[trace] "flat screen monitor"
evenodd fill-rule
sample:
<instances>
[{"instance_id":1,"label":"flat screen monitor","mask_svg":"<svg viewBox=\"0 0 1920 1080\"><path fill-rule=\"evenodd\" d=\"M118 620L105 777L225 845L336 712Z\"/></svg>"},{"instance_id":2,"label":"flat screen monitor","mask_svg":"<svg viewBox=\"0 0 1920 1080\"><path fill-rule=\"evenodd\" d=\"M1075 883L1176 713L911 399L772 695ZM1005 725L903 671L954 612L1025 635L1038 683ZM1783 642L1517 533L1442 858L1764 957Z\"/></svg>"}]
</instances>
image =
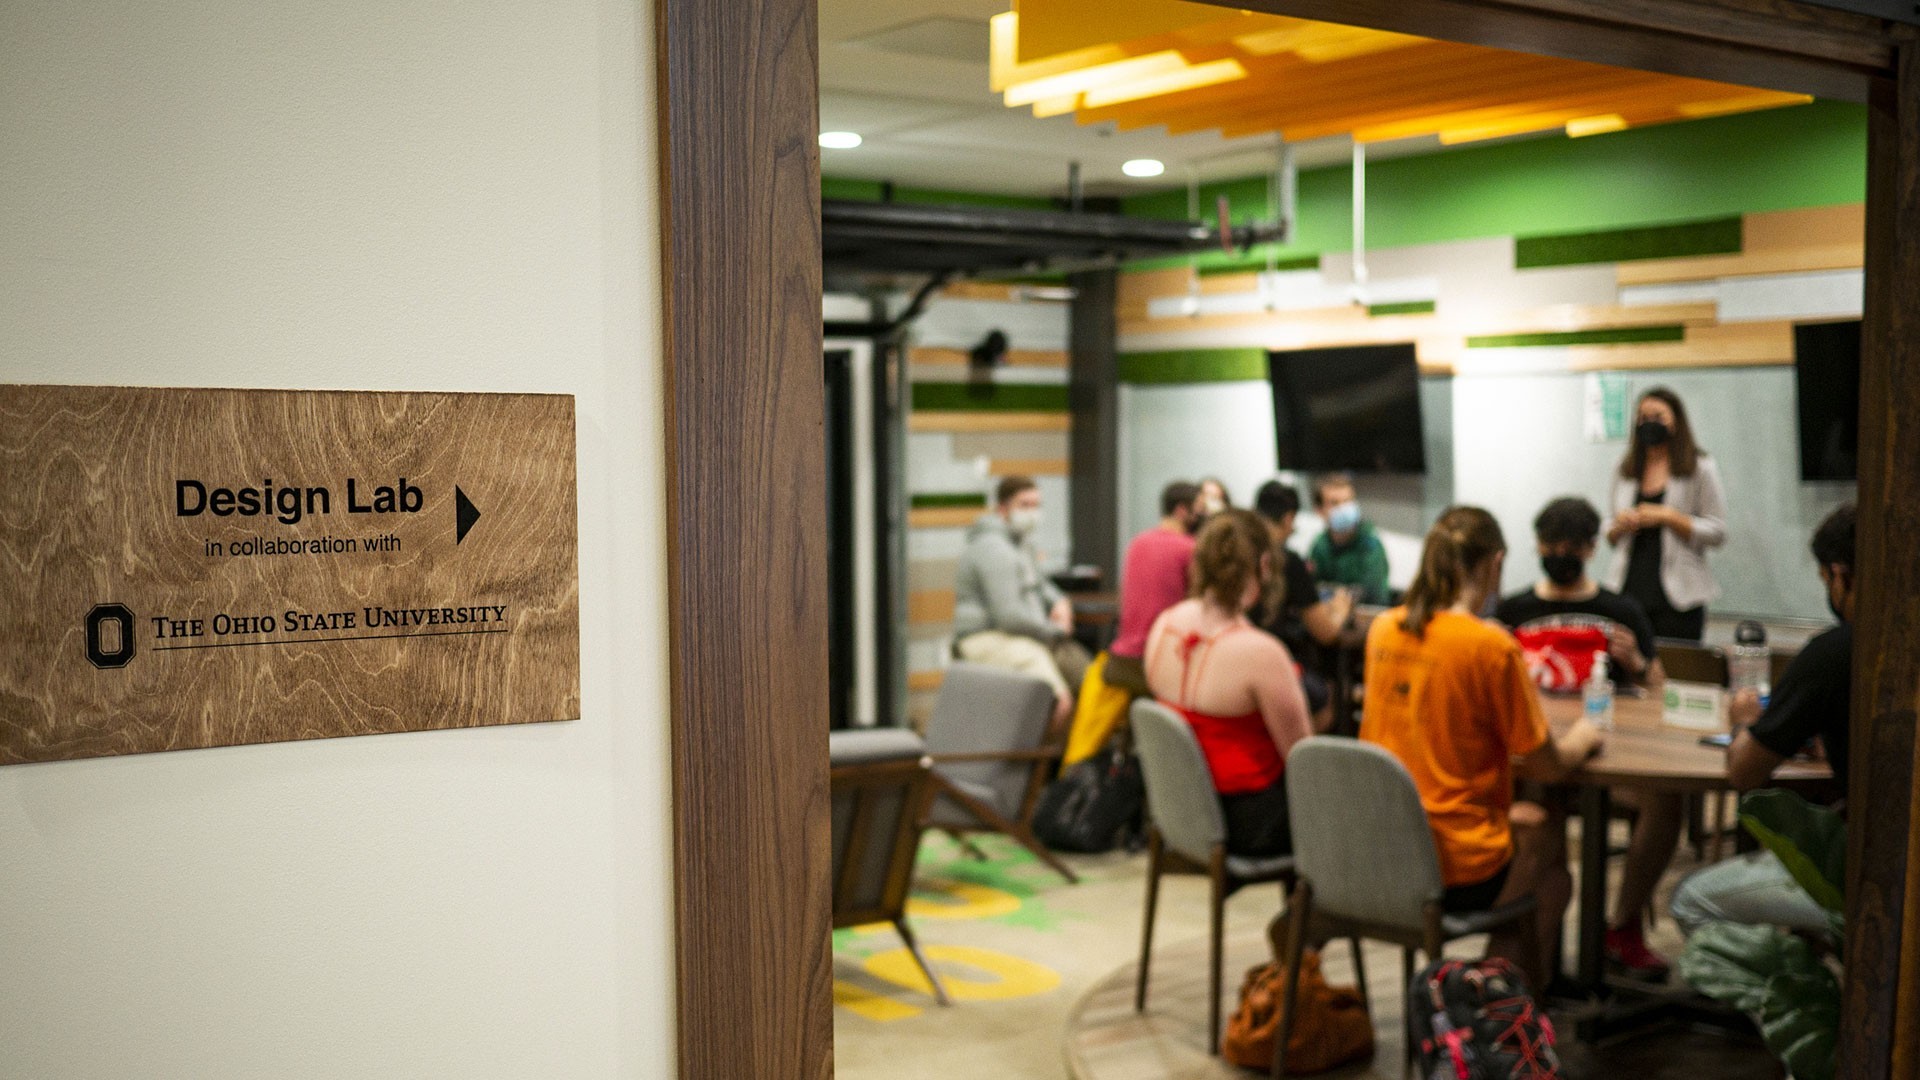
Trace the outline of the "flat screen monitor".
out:
<instances>
[{"instance_id":1,"label":"flat screen monitor","mask_svg":"<svg viewBox=\"0 0 1920 1080\"><path fill-rule=\"evenodd\" d=\"M1419 373L1413 344L1396 344L1270 352L1269 367L1275 414L1279 469L1312 472L1342 470L1365 474L1422 474L1425 470L1423 426L1419 398Z\"/></svg>"},{"instance_id":2,"label":"flat screen monitor","mask_svg":"<svg viewBox=\"0 0 1920 1080\"><path fill-rule=\"evenodd\" d=\"M1859 320L1796 325L1795 330L1795 364L1801 476L1803 481L1851 481L1857 478L1858 423L1860 403L1861 324Z\"/></svg>"}]
</instances>

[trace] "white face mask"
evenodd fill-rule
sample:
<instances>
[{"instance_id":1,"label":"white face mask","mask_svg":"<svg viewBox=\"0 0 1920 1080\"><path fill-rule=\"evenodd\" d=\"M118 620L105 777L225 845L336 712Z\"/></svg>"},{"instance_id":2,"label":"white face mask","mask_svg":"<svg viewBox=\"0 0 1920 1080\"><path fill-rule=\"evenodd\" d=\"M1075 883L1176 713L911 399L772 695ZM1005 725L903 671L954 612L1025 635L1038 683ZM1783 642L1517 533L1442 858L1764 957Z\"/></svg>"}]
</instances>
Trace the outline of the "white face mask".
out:
<instances>
[{"instance_id":1,"label":"white face mask","mask_svg":"<svg viewBox=\"0 0 1920 1080\"><path fill-rule=\"evenodd\" d=\"M1041 522L1041 511L1036 508L1024 508L1010 511L1007 518L1010 530L1016 537L1024 537L1032 533Z\"/></svg>"}]
</instances>

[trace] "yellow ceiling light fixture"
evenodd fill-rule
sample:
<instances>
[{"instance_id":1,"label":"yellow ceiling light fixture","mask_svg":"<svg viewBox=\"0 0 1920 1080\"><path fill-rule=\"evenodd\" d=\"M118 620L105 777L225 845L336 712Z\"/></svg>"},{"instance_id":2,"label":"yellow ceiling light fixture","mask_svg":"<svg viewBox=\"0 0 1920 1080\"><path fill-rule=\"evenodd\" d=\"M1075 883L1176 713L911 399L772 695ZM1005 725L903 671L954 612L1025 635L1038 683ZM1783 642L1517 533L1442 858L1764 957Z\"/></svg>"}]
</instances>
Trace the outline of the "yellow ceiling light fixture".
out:
<instances>
[{"instance_id":1,"label":"yellow ceiling light fixture","mask_svg":"<svg viewBox=\"0 0 1920 1080\"><path fill-rule=\"evenodd\" d=\"M1017 10L994 17L990 26L990 84L1009 107L1031 107L1037 116L1073 115L1081 123L1107 123L1122 131L1162 125L1171 134L1212 130L1230 138L1275 132L1292 141L1347 134L1360 142L1434 136L1449 144L1548 131L1583 136L1629 127L1804 103L1806 96L1431 40L1367 29L1173 0L1015 0Z\"/></svg>"}]
</instances>

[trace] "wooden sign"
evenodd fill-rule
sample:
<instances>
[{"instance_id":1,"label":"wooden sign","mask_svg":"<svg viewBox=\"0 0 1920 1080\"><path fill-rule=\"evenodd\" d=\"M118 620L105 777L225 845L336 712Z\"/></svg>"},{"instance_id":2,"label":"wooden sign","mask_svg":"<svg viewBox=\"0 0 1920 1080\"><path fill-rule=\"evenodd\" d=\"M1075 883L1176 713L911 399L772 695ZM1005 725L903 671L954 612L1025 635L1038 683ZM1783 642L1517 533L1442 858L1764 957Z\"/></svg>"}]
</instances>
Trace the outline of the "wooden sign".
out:
<instances>
[{"instance_id":1,"label":"wooden sign","mask_svg":"<svg viewBox=\"0 0 1920 1080\"><path fill-rule=\"evenodd\" d=\"M568 396L0 386L0 764L401 731L573 719L580 713L573 401Z\"/></svg>"}]
</instances>

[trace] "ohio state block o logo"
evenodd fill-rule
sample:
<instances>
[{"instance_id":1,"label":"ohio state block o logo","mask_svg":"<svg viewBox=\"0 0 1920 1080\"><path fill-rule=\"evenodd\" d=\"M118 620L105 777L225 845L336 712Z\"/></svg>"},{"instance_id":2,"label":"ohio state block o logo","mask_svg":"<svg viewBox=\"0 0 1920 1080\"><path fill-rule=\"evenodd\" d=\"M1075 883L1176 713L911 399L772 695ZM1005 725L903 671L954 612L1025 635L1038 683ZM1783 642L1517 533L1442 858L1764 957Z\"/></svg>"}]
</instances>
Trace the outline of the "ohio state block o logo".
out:
<instances>
[{"instance_id":1,"label":"ohio state block o logo","mask_svg":"<svg viewBox=\"0 0 1920 1080\"><path fill-rule=\"evenodd\" d=\"M128 608L119 604L102 604L94 607L87 616L85 645L88 659L96 668L109 669L124 667L135 656L134 629L134 615ZM105 646L106 627L109 623L117 627L117 641L110 652Z\"/></svg>"}]
</instances>

